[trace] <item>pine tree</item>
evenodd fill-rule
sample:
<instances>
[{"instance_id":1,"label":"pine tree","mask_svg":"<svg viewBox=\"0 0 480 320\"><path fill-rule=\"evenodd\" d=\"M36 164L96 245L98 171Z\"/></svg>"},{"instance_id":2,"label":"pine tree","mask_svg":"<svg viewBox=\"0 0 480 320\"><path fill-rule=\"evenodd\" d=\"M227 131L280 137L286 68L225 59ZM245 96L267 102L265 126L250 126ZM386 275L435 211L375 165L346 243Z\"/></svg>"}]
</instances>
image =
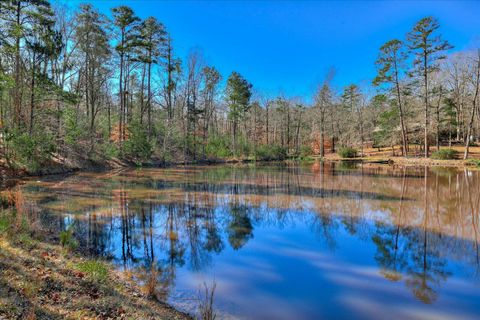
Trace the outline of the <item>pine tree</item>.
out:
<instances>
[{"instance_id":1,"label":"pine tree","mask_svg":"<svg viewBox=\"0 0 480 320\"><path fill-rule=\"evenodd\" d=\"M24 81L23 77L24 71L24 65L22 61L22 51L26 46L26 39L30 36L30 48L32 51L34 47L39 48L33 44L32 37L35 37L36 32L38 36L38 29L45 25L48 29L51 23L53 14L48 0L7 0L5 1L0 1L0 17L3 21L6 31L3 39L4 45L10 47L14 53L14 79L15 85L13 88L13 124L19 128L25 125L24 113L22 109L22 93L24 90Z\"/></svg>"},{"instance_id":2,"label":"pine tree","mask_svg":"<svg viewBox=\"0 0 480 320\"><path fill-rule=\"evenodd\" d=\"M81 5L80 10L76 18L77 24L75 35L78 46L83 58L84 65L83 66L85 102L88 116L89 114L91 145L93 149L93 140L95 128L95 120L99 110L99 102L102 89L106 83L109 72L108 65L111 53L107 31L107 18L88 4L86 5Z\"/></svg>"},{"instance_id":3,"label":"pine tree","mask_svg":"<svg viewBox=\"0 0 480 320\"><path fill-rule=\"evenodd\" d=\"M132 9L127 6L120 6L112 9L114 20L114 24L117 28L119 32L119 39L115 49L119 56L119 96L120 100L119 117L119 135L120 147L121 147L126 135L126 131L125 127L126 123L126 97L128 93L125 86L128 80L128 75L125 69L126 58L131 52L136 40L135 33L137 31L136 26L140 19L136 17Z\"/></svg>"},{"instance_id":4,"label":"pine tree","mask_svg":"<svg viewBox=\"0 0 480 320\"><path fill-rule=\"evenodd\" d=\"M380 53L376 63L379 72L373 82L374 85L378 86L382 84L386 84L390 86L389 89L393 91L396 98L396 102L400 121L400 125L402 137L402 152L404 156L408 156L408 144L407 133L405 123L405 114L404 105L402 97L402 91L400 83L401 79L401 71L407 57L406 53L403 46L403 43L399 40L394 39L387 42L380 48Z\"/></svg>"},{"instance_id":5,"label":"pine tree","mask_svg":"<svg viewBox=\"0 0 480 320\"><path fill-rule=\"evenodd\" d=\"M152 94L151 83L152 65L159 63L159 58L165 52L164 48L166 44L166 32L164 27L155 17L148 17L140 26L141 47L142 51L139 59L144 64L142 72L141 89L140 118L140 123L143 123L144 113L147 112L148 134L150 139L152 135L152 119L151 115L152 107ZM147 79L147 88L146 103L144 103L144 90L145 74Z\"/></svg>"},{"instance_id":6,"label":"pine tree","mask_svg":"<svg viewBox=\"0 0 480 320\"><path fill-rule=\"evenodd\" d=\"M444 52L452 47L447 41L443 40L437 32L439 25L437 19L430 17L425 17L416 23L412 31L407 34L408 47L414 55L413 64L413 68L411 75L422 81L423 87L424 121L424 155L426 159L429 155L429 143L428 139L429 121L430 98L429 96L430 90L429 83L431 74L439 69L439 62L445 58Z\"/></svg>"},{"instance_id":7,"label":"pine tree","mask_svg":"<svg viewBox=\"0 0 480 320\"><path fill-rule=\"evenodd\" d=\"M232 72L227 81L226 94L226 101L229 108L228 116L232 124L232 131L233 147L234 153L236 152L237 136L238 123L242 120L244 120L245 115L249 108L250 104L250 100L252 93L251 91L252 85L246 80L237 72Z\"/></svg>"}]
</instances>

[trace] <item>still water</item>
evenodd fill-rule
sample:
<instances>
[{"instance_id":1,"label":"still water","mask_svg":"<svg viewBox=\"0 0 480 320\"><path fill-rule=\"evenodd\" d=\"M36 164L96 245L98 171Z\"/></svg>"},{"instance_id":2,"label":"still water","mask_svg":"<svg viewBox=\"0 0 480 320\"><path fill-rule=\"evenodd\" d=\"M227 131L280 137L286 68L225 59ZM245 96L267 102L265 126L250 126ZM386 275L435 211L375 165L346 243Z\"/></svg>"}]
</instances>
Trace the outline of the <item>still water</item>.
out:
<instances>
[{"instance_id":1,"label":"still water","mask_svg":"<svg viewBox=\"0 0 480 320\"><path fill-rule=\"evenodd\" d=\"M129 271L141 285L154 267L157 275L157 295L182 310L195 313L203 286L212 287L215 282L214 306L221 318L262 319L407 319L474 319L480 317L480 253L479 249L480 207L480 172L445 168L410 168L375 165L317 163L306 165L250 165L194 166L101 173L81 173L66 177L53 177L29 181L22 187L26 198L35 207L43 225L56 231L65 229L72 224L81 249L92 255L100 256Z\"/></svg>"}]
</instances>

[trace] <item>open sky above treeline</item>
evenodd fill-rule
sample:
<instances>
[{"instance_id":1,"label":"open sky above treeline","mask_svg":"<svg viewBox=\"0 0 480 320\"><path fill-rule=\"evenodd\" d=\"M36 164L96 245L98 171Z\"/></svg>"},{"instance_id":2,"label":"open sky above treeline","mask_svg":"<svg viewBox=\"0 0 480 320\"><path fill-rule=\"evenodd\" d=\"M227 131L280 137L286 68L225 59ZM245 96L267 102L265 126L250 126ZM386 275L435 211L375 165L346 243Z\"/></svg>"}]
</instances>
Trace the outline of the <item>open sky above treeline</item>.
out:
<instances>
[{"instance_id":1,"label":"open sky above treeline","mask_svg":"<svg viewBox=\"0 0 480 320\"><path fill-rule=\"evenodd\" d=\"M112 0L57 0L73 6L86 2L92 3L102 12L111 16L110 9L121 4L131 6L140 18L154 16L164 24L172 36L177 54L182 58L186 57L192 48L200 49L208 62L216 66L224 76L234 70L239 72L259 90L268 95L302 96L309 101L312 93L330 68L336 68L334 86L341 88L351 83L368 84L375 75L375 63L380 45L393 38L404 39L405 35L420 18L430 15L435 16L441 22L440 34L456 47L450 52L468 49L480 42L480 1L331 1L181 1L135 0L116 1Z\"/></svg>"}]
</instances>

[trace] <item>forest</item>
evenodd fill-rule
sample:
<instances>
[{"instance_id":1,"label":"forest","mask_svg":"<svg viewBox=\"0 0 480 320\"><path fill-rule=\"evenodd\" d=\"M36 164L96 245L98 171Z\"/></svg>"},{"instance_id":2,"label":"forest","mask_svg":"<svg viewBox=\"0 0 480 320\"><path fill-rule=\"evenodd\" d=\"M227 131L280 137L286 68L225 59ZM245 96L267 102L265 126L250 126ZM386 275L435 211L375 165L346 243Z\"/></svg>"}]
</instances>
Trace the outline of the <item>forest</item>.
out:
<instances>
[{"instance_id":1,"label":"forest","mask_svg":"<svg viewBox=\"0 0 480 320\"><path fill-rule=\"evenodd\" d=\"M440 22L434 17L425 17L412 26L403 39L387 39L379 49L376 62L377 76L368 83L351 84L343 88L334 87L335 65L324 77L310 97L268 96L237 71L222 75L215 66L208 63L200 50L192 50L186 58L177 55L174 36L162 22L153 17L141 18L128 6L114 7L109 14L102 13L91 4L84 4L74 8L44 0L14 0L0 2L0 152L3 166L34 171L52 162L105 164L117 160L135 164L208 161L219 159L253 159L268 160L319 156L339 152L342 157L364 156L364 148L393 148L400 145L398 156L423 157L438 156L468 159L469 147L480 142L480 49L474 47L459 52L441 33ZM453 154L452 145L463 146L463 154Z\"/></svg>"}]
</instances>

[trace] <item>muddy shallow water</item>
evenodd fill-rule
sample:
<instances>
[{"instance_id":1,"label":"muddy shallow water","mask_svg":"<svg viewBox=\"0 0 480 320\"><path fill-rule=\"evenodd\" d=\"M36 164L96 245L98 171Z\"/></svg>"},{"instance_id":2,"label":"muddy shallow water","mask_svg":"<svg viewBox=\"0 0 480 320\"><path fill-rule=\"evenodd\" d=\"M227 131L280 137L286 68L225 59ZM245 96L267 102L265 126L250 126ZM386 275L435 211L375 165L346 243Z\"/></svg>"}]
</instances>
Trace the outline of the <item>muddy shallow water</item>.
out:
<instances>
[{"instance_id":1,"label":"muddy shallow water","mask_svg":"<svg viewBox=\"0 0 480 320\"><path fill-rule=\"evenodd\" d=\"M130 271L140 283L144 283L154 267L157 280L156 294L180 309L195 313L204 283L210 288L215 281L214 305L221 318L273 319L368 318L475 319L480 313L480 172L445 168L410 168L381 165L357 165L337 163L316 163L307 165L248 165L194 166L101 173L81 173L66 177L51 177L28 181L21 187L25 198L43 225L58 232L72 224L82 250L110 260L120 268Z\"/></svg>"}]
</instances>

